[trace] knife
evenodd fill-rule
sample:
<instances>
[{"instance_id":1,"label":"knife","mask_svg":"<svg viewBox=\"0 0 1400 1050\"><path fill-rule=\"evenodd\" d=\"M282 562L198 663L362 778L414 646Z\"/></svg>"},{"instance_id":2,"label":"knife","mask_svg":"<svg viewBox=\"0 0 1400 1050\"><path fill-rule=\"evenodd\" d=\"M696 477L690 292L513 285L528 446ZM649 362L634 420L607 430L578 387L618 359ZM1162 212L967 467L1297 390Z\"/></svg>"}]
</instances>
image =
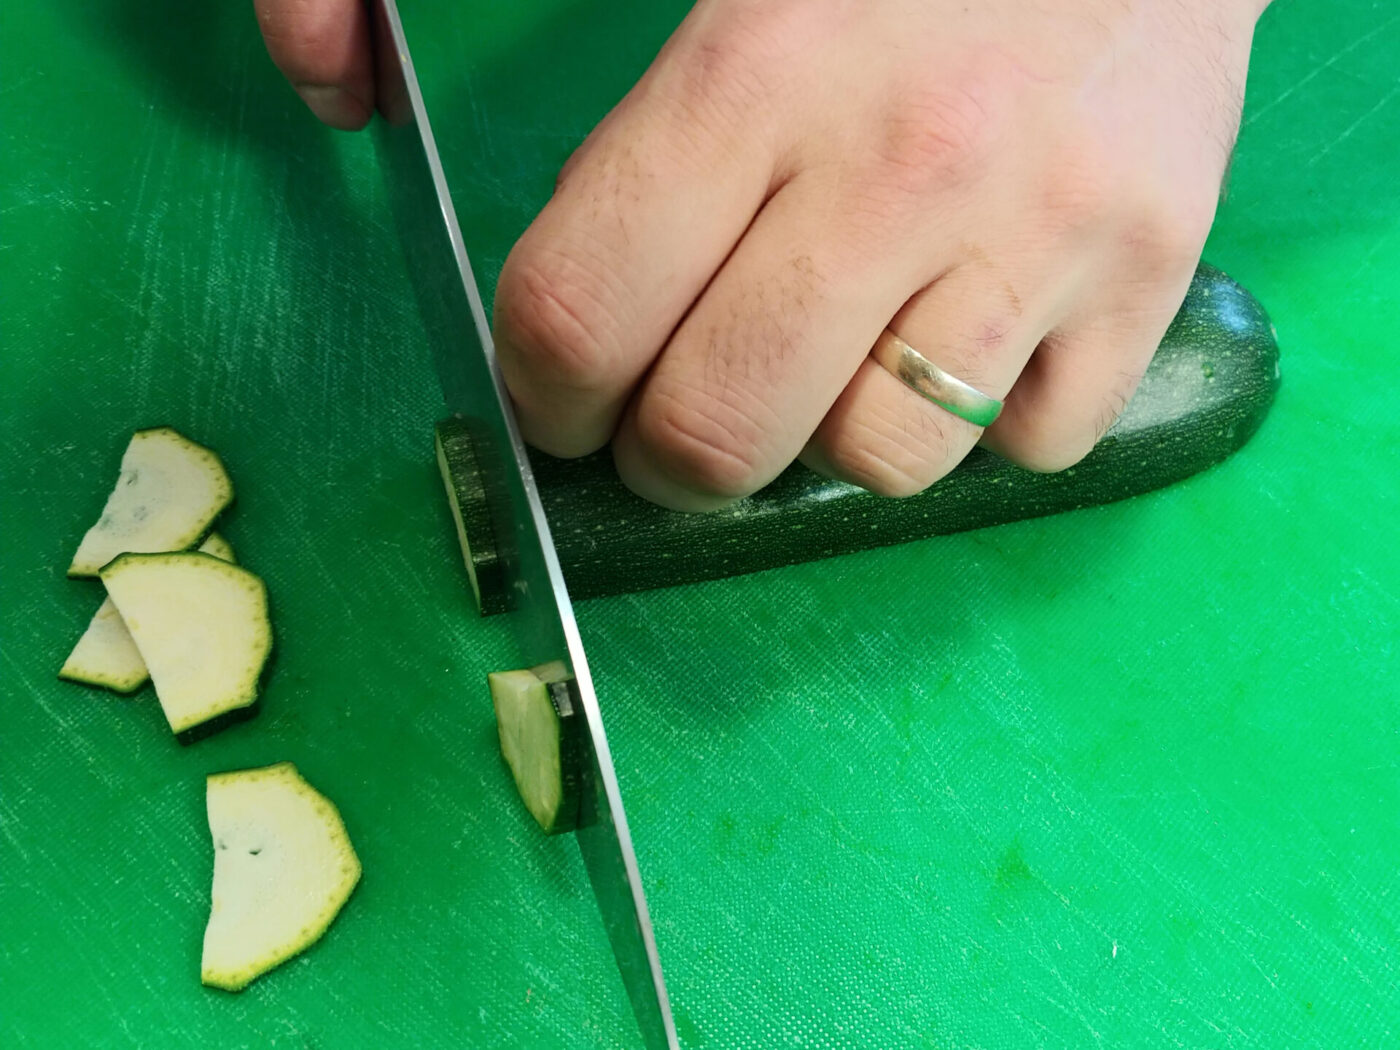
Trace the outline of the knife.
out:
<instances>
[{"instance_id":1,"label":"knife","mask_svg":"<svg viewBox=\"0 0 1400 1050\"><path fill-rule=\"evenodd\" d=\"M572 692L584 719L583 798L576 837L612 950L647 1050L680 1050L639 871L598 703L578 629L527 454L498 365L487 319L461 234L395 0L374 0L376 63L385 119L376 120L376 148L422 320L449 410L470 423L479 468L485 476L498 556L505 576L509 607L498 618L509 622L519 651L516 666L527 667L562 660L572 674Z\"/></svg>"}]
</instances>

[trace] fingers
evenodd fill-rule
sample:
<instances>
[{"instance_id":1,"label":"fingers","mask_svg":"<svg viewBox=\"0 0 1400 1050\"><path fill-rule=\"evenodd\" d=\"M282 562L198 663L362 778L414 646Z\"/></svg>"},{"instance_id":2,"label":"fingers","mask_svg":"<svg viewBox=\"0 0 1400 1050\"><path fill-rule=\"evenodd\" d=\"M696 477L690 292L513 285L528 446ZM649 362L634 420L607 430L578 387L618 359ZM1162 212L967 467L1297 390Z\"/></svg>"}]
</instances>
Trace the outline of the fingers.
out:
<instances>
[{"instance_id":1,"label":"fingers","mask_svg":"<svg viewBox=\"0 0 1400 1050\"><path fill-rule=\"evenodd\" d=\"M893 248L884 254L859 250L859 231L816 179L791 182L771 200L675 334L627 412L614 441L614 458L623 481L645 498L682 511L708 510L761 488L791 462L859 366L868 349L921 270L917 252Z\"/></svg>"},{"instance_id":2,"label":"fingers","mask_svg":"<svg viewBox=\"0 0 1400 1050\"><path fill-rule=\"evenodd\" d=\"M319 120L340 130L354 130L364 126L373 114L375 102L372 47L367 13L362 0L253 0L258 20L270 56Z\"/></svg>"},{"instance_id":3,"label":"fingers","mask_svg":"<svg viewBox=\"0 0 1400 1050\"><path fill-rule=\"evenodd\" d=\"M867 357L818 427L801 458L809 467L885 496L909 496L922 490L953 468L977 442L982 430L917 394L877 362ZM1046 330L1052 325L1061 296L1053 284L1024 302L1011 282L984 263L973 262L953 270L912 298L889 324L890 329L939 368L997 399L1005 398Z\"/></svg>"},{"instance_id":4,"label":"fingers","mask_svg":"<svg viewBox=\"0 0 1400 1050\"><path fill-rule=\"evenodd\" d=\"M659 75L650 75L591 136L562 174L554 196L515 246L503 267L496 294L494 322L502 369L526 439L548 453L564 456L582 455L603 446L612 435L629 394L764 203L774 184L775 160L759 123L717 110L702 115Z\"/></svg>"},{"instance_id":5,"label":"fingers","mask_svg":"<svg viewBox=\"0 0 1400 1050\"><path fill-rule=\"evenodd\" d=\"M1089 453L1126 408L1186 292L1190 277L1189 270L1182 279L1171 281L1137 302L1118 302L1079 325L1067 325L1043 341L1008 397L1003 413L985 434L981 443L1001 455L1032 470L1051 472L1069 468Z\"/></svg>"}]
</instances>

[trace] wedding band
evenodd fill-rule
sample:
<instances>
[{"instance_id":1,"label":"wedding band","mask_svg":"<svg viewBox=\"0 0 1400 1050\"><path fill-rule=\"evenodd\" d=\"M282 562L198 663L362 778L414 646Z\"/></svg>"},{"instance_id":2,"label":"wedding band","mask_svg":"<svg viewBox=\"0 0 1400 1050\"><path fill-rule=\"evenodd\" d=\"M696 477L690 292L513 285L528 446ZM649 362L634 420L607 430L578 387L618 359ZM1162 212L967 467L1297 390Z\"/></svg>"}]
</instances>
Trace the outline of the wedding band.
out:
<instances>
[{"instance_id":1,"label":"wedding band","mask_svg":"<svg viewBox=\"0 0 1400 1050\"><path fill-rule=\"evenodd\" d=\"M907 386L936 405L978 427L988 427L1001 412L1003 402L987 395L939 368L887 328L882 332L870 354L874 360Z\"/></svg>"}]
</instances>

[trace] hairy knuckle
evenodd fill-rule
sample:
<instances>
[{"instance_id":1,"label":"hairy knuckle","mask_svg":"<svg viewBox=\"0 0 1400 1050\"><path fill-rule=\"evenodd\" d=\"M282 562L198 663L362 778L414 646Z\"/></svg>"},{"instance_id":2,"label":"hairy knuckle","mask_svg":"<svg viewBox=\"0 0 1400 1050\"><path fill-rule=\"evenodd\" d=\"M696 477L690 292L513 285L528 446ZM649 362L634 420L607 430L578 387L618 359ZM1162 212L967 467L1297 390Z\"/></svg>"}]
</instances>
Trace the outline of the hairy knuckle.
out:
<instances>
[{"instance_id":1,"label":"hairy knuckle","mask_svg":"<svg viewBox=\"0 0 1400 1050\"><path fill-rule=\"evenodd\" d=\"M598 388L607 384L618 356L615 332L619 331L617 298L596 269L560 251L524 251L513 253L503 269L497 295L497 320L508 352L518 356L522 371L551 384L586 390Z\"/></svg>"},{"instance_id":2,"label":"hairy knuckle","mask_svg":"<svg viewBox=\"0 0 1400 1050\"><path fill-rule=\"evenodd\" d=\"M751 493L760 469L760 446L750 422L717 398L688 391L683 396L656 389L647 392L637 410L635 428L637 440L657 466L673 479L707 494L733 499Z\"/></svg>"}]
</instances>

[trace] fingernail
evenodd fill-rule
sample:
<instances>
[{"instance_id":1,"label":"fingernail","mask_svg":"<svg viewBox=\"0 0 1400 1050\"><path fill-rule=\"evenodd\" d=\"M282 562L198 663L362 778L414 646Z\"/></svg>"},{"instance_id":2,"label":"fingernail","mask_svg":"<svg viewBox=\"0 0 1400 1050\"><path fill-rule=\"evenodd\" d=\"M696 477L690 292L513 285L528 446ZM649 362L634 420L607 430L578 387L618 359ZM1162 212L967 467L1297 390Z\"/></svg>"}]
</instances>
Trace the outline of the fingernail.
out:
<instances>
[{"instance_id":1,"label":"fingernail","mask_svg":"<svg viewBox=\"0 0 1400 1050\"><path fill-rule=\"evenodd\" d=\"M366 123L370 115L368 107L348 91L332 85L300 85L296 90L305 103L318 118L329 126L343 130L356 130Z\"/></svg>"}]
</instances>

